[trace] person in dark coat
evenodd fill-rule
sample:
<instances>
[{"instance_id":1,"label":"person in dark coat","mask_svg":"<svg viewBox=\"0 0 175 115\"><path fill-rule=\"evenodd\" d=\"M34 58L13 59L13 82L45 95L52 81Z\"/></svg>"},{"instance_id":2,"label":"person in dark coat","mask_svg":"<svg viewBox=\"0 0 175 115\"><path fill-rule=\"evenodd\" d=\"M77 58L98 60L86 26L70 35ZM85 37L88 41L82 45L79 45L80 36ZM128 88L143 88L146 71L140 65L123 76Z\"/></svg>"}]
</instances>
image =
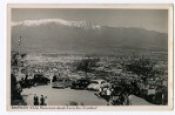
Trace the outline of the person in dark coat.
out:
<instances>
[{"instance_id":1,"label":"person in dark coat","mask_svg":"<svg viewBox=\"0 0 175 115\"><path fill-rule=\"evenodd\" d=\"M57 79L56 75L54 75L52 81L53 82L57 81Z\"/></svg>"},{"instance_id":2,"label":"person in dark coat","mask_svg":"<svg viewBox=\"0 0 175 115\"><path fill-rule=\"evenodd\" d=\"M39 105L39 99L37 95L35 93L33 100L34 98L34 105Z\"/></svg>"},{"instance_id":3,"label":"person in dark coat","mask_svg":"<svg viewBox=\"0 0 175 115\"><path fill-rule=\"evenodd\" d=\"M43 95L41 95L40 100L40 105L45 105L45 99Z\"/></svg>"}]
</instances>

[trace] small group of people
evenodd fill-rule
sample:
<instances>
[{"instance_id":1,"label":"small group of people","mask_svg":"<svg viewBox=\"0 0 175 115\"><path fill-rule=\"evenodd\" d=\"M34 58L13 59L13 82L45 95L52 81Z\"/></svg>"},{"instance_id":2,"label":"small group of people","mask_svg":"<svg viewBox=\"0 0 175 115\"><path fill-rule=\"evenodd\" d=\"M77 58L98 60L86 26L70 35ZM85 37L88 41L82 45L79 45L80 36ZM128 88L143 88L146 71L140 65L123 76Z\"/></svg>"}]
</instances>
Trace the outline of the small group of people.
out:
<instances>
[{"instance_id":1,"label":"small group of people","mask_svg":"<svg viewBox=\"0 0 175 115\"><path fill-rule=\"evenodd\" d=\"M110 105L112 103L110 102L116 103L116 100L118 104L123 105L129 105L130 104L129 101L130 103L129 98L129 91L125 90L121 91L121 92L119 96L118 100L113 99L113 97L115 94L114 93L114 89L112 87L102 88L100 87L98 94L100 96L105 98L107 102L107 105Z\"/></svg>"},{"instance_id":2,"label":"small group of people","mask_svg":"<svg viewBox=\"0 0 175 115\"><path fill-rule=\"evenodd\" d=\"M112 92L112 89L108 87L104 89L105 88L100 87L99 90L98 95L100 96L104 96L105 94L105 98L107 102L107 105L109 105L110 100Z\"/></svg>"},{"instance_id":3,"label":"small group of people","mask_svg":"<svg viewBox=\"0 0 175 115\"><path fill-rule=\"evenodd\" d=\"M39 98L35 93L33 99L34 102L32 103L36 106L39 105L44 106L42 105L47 105L46 98L47 100L47 96L41 95L39 100Z\"/></svg>"}]
</instances>

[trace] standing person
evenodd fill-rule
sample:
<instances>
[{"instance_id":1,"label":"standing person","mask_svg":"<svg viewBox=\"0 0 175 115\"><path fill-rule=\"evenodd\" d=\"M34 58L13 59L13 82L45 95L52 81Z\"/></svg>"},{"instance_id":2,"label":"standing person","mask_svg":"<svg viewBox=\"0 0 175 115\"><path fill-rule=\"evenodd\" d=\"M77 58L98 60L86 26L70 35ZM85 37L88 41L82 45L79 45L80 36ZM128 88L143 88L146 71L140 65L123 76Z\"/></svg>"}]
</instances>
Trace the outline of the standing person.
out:
<instances>
[{"instance_id":1,"label":"standing person","mask_svg":"<svg viewBox=\"0 0 175 115\"><path fill-rule=\"evenodd\" d=\"M45 99L43 95L41 95L40 100L40 105L44 105L45 101Z\"/></svg>"},{"instance_id":2,"label":"standing person","mask_svg":"<svg viewBox=\"0 0 175 115\"><path fill-rule=\"evenodd\" d=\"M52 81L53 82L57 81L57 77L58 76L54 75Z\"/></svg>"},{"instance_id":3,"label":"standing person","mask_svg":"<svg viewBox=\"0 0 175 115\"><path fill-rule=\"evenodd\" d=\"M107 87L106 94L107 105L109 105L109 103L111 95L111 91L109 87Z\"/></svg>"},{"instance_id":4,"label":"standing person","mask_svg":"<svg viewBox=\"0 0 175 115\"><path fill-rule=\"evenodd\" d=\"M100 97L102 92L102 87L100 86L98 94Z\"/></svg>"},{"instance_id":5,"label":"standing person","mask_svg":"<svg viewBox=\"0 0 175 115\"><path fill-rule=\"evenodd\" d=\"M124 97L123 92L122 92L119 97L119 101L120 105L123 105L124 99Z\"/></svg>"},{"instance_id":6,"label":"standing person","mask_svg":"<svg viewBox=\"0 0 175 115\"><path fill-rule=\"evenodd\" d=\"M25 82L26 87L29 87L28 78L28 74L26 74L26 76L24 80Z\"/></svg>"},{"instance_id":7,"label":"standing person","mask_svg":"<svg viewBox=\"0 0 175 115\"><path fill-rule=\"evenodd\" d=\"M45 96L41 95L40 101L40 105L47 105L47 96Z\"/></svg>"},{"instance_id":8,"label":"standing person","mask_svg":"<svg viewBox=\"0 0 175 115\"><path fill-rule=\"evenodd\" d=\"M34 103L34 105L39 105L39 100L37 95L35 93L34 95L34 99L33 97Z\"/></svg>"},{"instance_id":9,"label":"standing person","mask_svg":"<svg viewBox=\"0 0 175 115\"><path fill-rule=\"evenodd\" d=\"M120 101L122 105L129 105L129 98L128 100L129 93L127 88L124 88L120 96Z\"/></svg>"},{"instance_id":10,"label":"standing person","mask_svg":"<svg viewBox=\"0 0 175 115\"><path fill-rule=\"evenodd\" d=\"M128 92L124 92L123 96L124 96L123 106L124 105L129 105L129 100L128 96L129 98Z\"/></svg>"}]
</instances>

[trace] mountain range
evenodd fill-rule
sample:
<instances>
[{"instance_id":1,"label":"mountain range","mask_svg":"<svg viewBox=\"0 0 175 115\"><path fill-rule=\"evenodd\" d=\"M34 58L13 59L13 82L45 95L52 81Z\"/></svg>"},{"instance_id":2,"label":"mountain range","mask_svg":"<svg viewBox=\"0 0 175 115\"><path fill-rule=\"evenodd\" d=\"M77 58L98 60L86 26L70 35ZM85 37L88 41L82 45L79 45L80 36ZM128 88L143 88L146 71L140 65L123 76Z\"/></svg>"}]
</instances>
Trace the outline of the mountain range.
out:
<instances>
[{"instance_id":1,"label":"mountain range","mask_svg":"<svg viewBox=\"0 0 175 115\"><path fill-rule=\"evenodd\" d=\"M163 51L168 51L168 37L167 33L162 33L148 30L141 28L127 27L129 28L123 27L98 26L98 25L95 26L89 23L82 22L78 26L76 23L66 24L68 23L61 24L63 23L55 23L52 21L45 24L38 24L34 26L28 25L21 23L12 27L12 35L11 33L12 38L11 43L12 41L12 50L17 50L18 40L21 35L22 39L22 49L24 52L39 53L88 53L86 54L93 53L103 53L101 54L110 53L114 53L118 51L118 49L122 50L126 49L154 51L154 50Z\"/></svg>"}]
</instances>

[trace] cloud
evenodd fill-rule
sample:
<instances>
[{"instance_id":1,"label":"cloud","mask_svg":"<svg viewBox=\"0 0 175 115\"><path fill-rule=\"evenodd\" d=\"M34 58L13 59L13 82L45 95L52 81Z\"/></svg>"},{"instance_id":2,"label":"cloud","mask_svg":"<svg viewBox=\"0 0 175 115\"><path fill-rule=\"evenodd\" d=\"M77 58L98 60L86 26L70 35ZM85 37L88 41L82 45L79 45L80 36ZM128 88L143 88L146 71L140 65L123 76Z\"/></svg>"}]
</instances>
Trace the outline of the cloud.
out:
<instances>
[{"instance_id":1,"label":"cloud","mask_svg":"<svg viewBox=\"0 0 175 115\"><path fill-rule=\"evenodd\" d=\"M31 20L27 20L16 22L12 22L11 25L12 27L19 26L24 26L31 27L36 26L45 25L53 23L57 25L61 24L66 26L70 26L71 28L71 26L76 27L88 29L89 28L96 29L100 29L100 26L98 25L92 25L92 24L85 21L71 21L58 18L54 19L45 19Z\"/></svg>"}]
</instances>

